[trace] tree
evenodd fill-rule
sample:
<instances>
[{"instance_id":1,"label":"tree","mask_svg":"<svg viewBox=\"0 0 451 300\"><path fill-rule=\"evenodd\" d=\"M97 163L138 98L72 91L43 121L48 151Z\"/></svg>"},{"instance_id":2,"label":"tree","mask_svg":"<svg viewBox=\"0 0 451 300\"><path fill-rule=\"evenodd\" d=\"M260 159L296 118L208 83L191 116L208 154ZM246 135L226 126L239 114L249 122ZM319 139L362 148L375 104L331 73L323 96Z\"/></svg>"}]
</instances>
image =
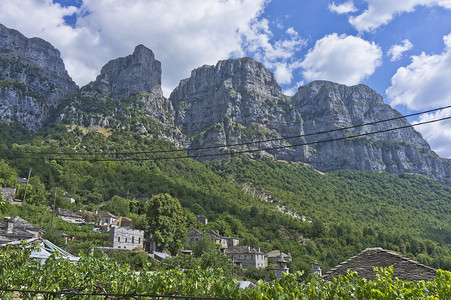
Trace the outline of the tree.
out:
<instances>
[{"instance_id":1,"label":"tree","mask_svg":"<svg viewBox=\"0 0 451 300\"><path fill-rule=\"evenodd\" d=\"M113 197L103 208L115 215L118 216L128 217L130 212L130 201L124 198L117 196L113 196Z\"/></svg>"},{"instance_id":2,"label":"tree","mask_svg":"<svg viewBox=\"0 0 451 300\"><path fill-rule=\"evenodd\" d=\"M183 245L187 230L186 225L186 217L178 199L168 194L159 194L152 197L149 202L146 215L149 231L159 247L170 250L173 253L177 252L181 247Z\"/></svg>"},{"instance_id":3,"label":"tree","mask_svg":"<svg viewBox=\"0 0 451 300\"><path fill-rule=\"evenodd\" d=\"M17 175L16 171L9 166L4 160L0 160L0 188L3 187L16 187L17 185Z\"/></svg>"}]
</instances>

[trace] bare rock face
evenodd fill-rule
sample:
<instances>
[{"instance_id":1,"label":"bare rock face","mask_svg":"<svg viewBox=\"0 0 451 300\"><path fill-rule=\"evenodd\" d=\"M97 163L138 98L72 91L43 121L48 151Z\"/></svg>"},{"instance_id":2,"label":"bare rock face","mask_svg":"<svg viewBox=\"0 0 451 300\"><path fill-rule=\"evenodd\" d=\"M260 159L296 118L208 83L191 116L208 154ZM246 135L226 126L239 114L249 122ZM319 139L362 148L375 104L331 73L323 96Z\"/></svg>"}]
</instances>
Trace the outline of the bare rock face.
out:
<instances>
[{"instance_id":1,"label":"bare rock face","mask_svg":"<svg viewBox=\"0 0 451 300\"><path fill-rule=\"evenodd\" d=\"M27 38L17 31L7 28L0 23L0 119L7 122L17 120L30 129L36 130L42 127L47 120L49 108L58 105L63 98L78 93L78 88L67 73L59 51L46 41L38 38Z\"/></svg>"},{"instance_id":2,"label":"bare rock face","mask_svg":"<svg viewBox=\"0 0 451 300\"><path fill-rule=\"evenodd\" d=\"M429 144L422 138L421 134L413 129L405 118L401 118L389 122L385 122L343 130L330 132L318 135L310 135L306 137L307 142L335 139L341 139L331 142L310 144L312 151L302 160L320 170L350 169L380 171L395 173L409 172L422 174L432 178L451 182L449 162L438 157L430 148ZM304 121L303 125L305 134L327 131L390 119L402 117L400 113L384 103L382 97L373 90L364 85L348 86L326 81L314 81L300 88L292 98L293 105L302 116ZM340 138L365 134L372 132L381 132L350 139L342 139ZM399 130L389 130L398 127L407 127Z\"/></svg>"},{"instance_id":3,"label":"bare rock face","mask_svg":"<svg viewBox=\"0 0 451 300\"><path fill-rule=\"evenodd\" d=\"M109 62L101 69L101 73L97 78L95 83L97 83L99 88L105 91L121 96L126 97L130 95L134 92L147 92L161 97L163 96L161 86L161 63L155 59L153 52L149 49L142 45L138 45L135 49L132 55L125 57L116 59Z\"/></svg>"},{"instance_id":4,"label":"bare rock face","mask_svg":"<svg viewBox=\"0 0 451 300\"><path fill-rule=\"evenodd\" d=\"M282 135L296 135L302 132L301 126L302 120L299 115L292 107L288 97L283 94L272 73L265 68L259 63L249 58L222 60L214 66L206 65L197 69L193 70L190 78L182 80L177 88L171 94L170 99L176 112L175 121L183 133L192 138L192 149L209 145L218 146L239 143L243 141L265 140L271 138L276 138ZM286 141L266 142L260 146L268 147L286 144ZM232 147L233 150L257 149L255 145ZM293 151L284 149L278 152L284 156ZM202 152L205 154L216 154L217 149Z\"/></svg>"}]
</instances>

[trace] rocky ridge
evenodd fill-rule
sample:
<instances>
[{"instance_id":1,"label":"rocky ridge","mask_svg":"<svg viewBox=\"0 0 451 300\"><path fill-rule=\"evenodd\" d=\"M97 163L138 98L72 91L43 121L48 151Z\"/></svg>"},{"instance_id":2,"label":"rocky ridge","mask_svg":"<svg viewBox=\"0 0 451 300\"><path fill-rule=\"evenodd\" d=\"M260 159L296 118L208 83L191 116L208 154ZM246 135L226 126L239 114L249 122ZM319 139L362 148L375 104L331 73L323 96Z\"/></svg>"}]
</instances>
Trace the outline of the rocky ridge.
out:
<instances>
[{"instance_id":1,"label":"rocky ridge","mask_svg":"<svg viewBox=\"0 0 451 300\"><path fill-rule=\"evenodd\" d=\"M389 122L337 131L336 129L402 116L398 112L384 103L382 97L365 85L348 86L326 81L314 81L300 88L292 98L283 94L272 73L251 58L232 59L220 61L214 66L205 65L192 71L191 76L181 81L168 99L163 97L161 89L161 65L151 50L142 45L137 46L132 55L107 62L94 82L79 89L68 76L58 51L45 41L33 38L29 40L16 31L0 26L1 41L0 46L0 119L5 122L18 121L30 129L36 130L44 126L50 120L72 125L95 126L130 130L143 134L151 134L169 140L177 145L192 148L211 147L207 149L189 151L193 156L217 155L227 152L264 150L257 153L279 159L308 163L318 170L351 169L381 171L392 173L409 172L422 174L451 184L451 161L439 157L431 150L427 142L412 127L349 139L341 139L345 137L409 125L404 118ZM55 107L55 115L49 115L49 107ZM317 142L337 138L341 140L324 143ZM327 131L319 136L312 134Z\"/></svg>"}]
</instances>

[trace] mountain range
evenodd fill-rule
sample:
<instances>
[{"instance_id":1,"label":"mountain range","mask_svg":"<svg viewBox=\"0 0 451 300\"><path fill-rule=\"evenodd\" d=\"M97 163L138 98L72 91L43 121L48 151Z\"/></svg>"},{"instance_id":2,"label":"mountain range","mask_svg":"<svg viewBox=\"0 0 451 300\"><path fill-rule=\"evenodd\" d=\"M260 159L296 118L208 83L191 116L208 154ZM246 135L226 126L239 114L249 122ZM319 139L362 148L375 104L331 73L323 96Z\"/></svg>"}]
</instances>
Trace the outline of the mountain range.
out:
<instances>
[{"instance_id":1,"label":"mountain range","mask_svg":"<svg viewBox=\"0 0 451 300\"><path fill-rule=\"evenodd\" d=\"M110 61L103 67L95 80L80 89L67 73L59 51L49 43L39 38L29 38L0 24L0 120L5 123L18 123L32 131L38 131L53 123L60 123L88 128L99 127L109 130L130 130L143 135L152 135L187 149L190 156L202 160L243 152L256 156L265 156L280 160L303 163L321 171L348 169L393 173L418 173L447 184L451 184L451 160L441 158L433 152L428 144L400 113L384 103L382 96L364 84L349 86L327 81L314 81L303 86L291 97L284 95L273 74L260 63L250 58L221 60L215 66L205 65L192 71L190 77L182 80L168 98L164 98L161 86L161 65L151 50L139 44L131 55Z\"/></svg>"}]
</instances>

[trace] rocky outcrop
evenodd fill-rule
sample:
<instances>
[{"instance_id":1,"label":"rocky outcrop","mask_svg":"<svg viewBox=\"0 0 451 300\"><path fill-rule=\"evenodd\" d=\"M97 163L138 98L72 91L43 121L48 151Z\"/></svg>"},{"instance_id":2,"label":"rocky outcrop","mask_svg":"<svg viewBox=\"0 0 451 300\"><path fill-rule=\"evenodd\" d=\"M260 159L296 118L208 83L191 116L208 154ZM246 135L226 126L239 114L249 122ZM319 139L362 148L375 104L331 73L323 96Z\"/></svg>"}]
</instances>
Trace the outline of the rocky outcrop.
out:
<instances>
[{"instance_id":1,"label":"rocky outcrop","mask_svg":"<svg viewBox=\"0 0 451 300\"><path fill-rule=\"evenodd\" d=\"M298 135L302 133L302 120L297 112L293 108L288 97L283 94L272 73L265 68L259 63L249 58L222 60L214 66L206 65L197 69L193 70L190 78L182 80L170 97L175 110L175 121L183 133L192 138L191 148L227 145L250 141L273 139L286 135ZM245 150L258 149L257 145L241 145L232 147L228 150ZM283 140L264 143L258 146L274 147L288 144ZM219 149L210 149L202 152L203 155L217 153ZM291 150L284 149L279 151L280 156L286 156Z\"/></svg>"},{"instance_id":2,"label":"rocky outcrop","mask_svg":"<svg viewBox=\"0 0 451 300\"><path fill-rule=\"evenodd\" d=\"M191 138L191 148L222 146L236 144L241 145L221 148L213 148L190 152L194 157L206 155L214 156L220 152L247 151L267 149L259 153L279 159L308 163L318 170L352 169L394 173L408 172L421 174L446 182L451 182L451 162L437 156L418 132L414 130L401 114L384 103L381 96L365 85L348 86L326 81L314 81L300 88L292 98L283 95L272 74L261 65L249 58L220 61L216 66L204 66L192 71L191 77L183 80L170 96L175 112L175 121L183 133ZM396 119L389 122L384 122L342 130L336 130L357 125L376 122L385 119ZM399 130L390 130L398 127L407 127ZM359 136L351 139L346 139L350 136ZM293 136L297 138L279 139ZM366 135L373 132L379 133Z\"/></svg>"},{"instance_id":3,"label":"rocky outcrop","mask_svg":"<svg viewBox=\"0 0 451 300\"><path fill-rule=\"evenodd\" d=\"M78 92L78 88L67 73L59 51L46 41L38 38L27 38L17 31L7 28L0 24L0 91L1 95L0 102L0 119L6 122L17 120L30 129L36 130L42 127L47 120L50 107L58 105L61 99Z\"/></svg>"},{"instance_id":4,"label":"rocky outcrop","mask_svg":"<svg viewBox=\"0 0 451 300\"><path fill-rule=\"evenodd\" d=\"M146 92L161 97L163 96L161 86L161 63L155 59L153 52L149 49L142 45L138 45L134 50L133 54L126 57L116 59L109 62L102 68L100 73L95 82L100 89L126 98L135 92Z\"/></svg>"},{"instance_id":5,"label":"rocky outcrop","mask_svg":"<svg viewBox=\"0 0 451 300\"><path fill-rule=\"evenodd\" d=\"M326 81L314 81L300 88L292 99L294 107L302 116L304 121L303 126L307 142L311 143L323 140L340 139L335 141L310 144L312 151L301 160L320 170L351 169L393 173L411 172L421 174L444 181L451 181L450 166L449 162L438 157L430 148L427 142L422 138L421 134L414 130L405 118L398 119L366 126L359 126L351 129L334 131L318 135L308 135L316 132L329 131L377 121L402 117L400 113L384 103L382 97L373 90L364 85L348 86ZM342 139L342 137L365 135L351 139ZM391 128L407 127L403 129L390 131ZM376 134L364 135L372 132L381 132Z\"/></svg>"}]
</instances>

